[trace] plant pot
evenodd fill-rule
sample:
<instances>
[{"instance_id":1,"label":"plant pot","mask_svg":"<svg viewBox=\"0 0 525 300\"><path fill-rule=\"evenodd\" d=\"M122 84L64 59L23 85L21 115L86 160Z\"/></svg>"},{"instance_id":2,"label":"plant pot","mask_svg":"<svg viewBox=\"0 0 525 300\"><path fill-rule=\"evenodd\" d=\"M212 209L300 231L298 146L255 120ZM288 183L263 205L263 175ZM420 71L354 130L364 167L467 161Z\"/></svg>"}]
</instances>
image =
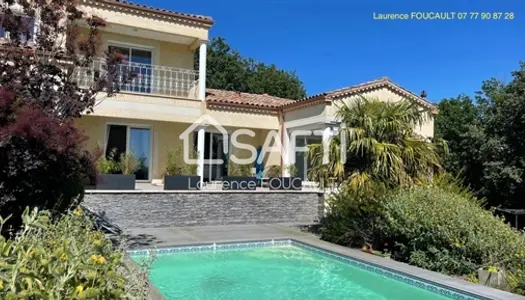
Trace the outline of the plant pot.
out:
<instances>
[{"instance_id":1,"label":"plant pot","mask_svg":"<svg viewBox=\"0 0 525 300\"><path fill-rule=\"evenodd\" d=\"M200 176L175 175L171 176L164 176L164 190L200 190L201 185L200 182Z\"/></svg>"},{"instance_id":2,"label":"plant pot","mask_svg":"<svg viewBox=\"0 0 525 300\"><path fill-rule=\"evenodd\" d=\"M270 190L301 190L302 188L302 179L299 177L271 177L268 181L268 185Z\"/></svg>"},{"instance_id":3,"label":"plant pot","mask_svg":"<svg viewBox=\"0 0 525 300\"><path fill-rule=\"evenodd\" d=\"M223 177L222 186L223 190L256 190L257 182L257 181L256 177L236 176L225 176Z\"/></svg>"},{"instance_id":4,"label":"plant pot","mask_svg":"<svg viewBox=\"0 0 525 300\"><path fill-rule=\"evenodd\" d=\"M478 282L483 285L496 288L500 288L506 286L507 283L505 278L505 273L503 270L499 270L496 272L489 272L488 270L482 269L478 269Z\"/></svg>"},{"instance_id":5,"label":"plant pot","mask_svg":"<svg viewBox=\"0 0 525 300\"><path fill-rule=\"evenodd\" d=\"M135 190L135 183L136 177L135 175L109 174L98 174L96 182L96 190Z\"/></svg>"}]
</instances>

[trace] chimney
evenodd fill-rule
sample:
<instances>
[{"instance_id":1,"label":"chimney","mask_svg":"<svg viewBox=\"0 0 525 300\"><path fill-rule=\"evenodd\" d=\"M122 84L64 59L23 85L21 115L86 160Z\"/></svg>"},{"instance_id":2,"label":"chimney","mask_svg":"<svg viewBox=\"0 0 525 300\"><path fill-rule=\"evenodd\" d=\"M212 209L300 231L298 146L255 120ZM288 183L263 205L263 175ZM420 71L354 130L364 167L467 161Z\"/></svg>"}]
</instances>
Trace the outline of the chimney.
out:
<instances>
[{"instance_id":1,"label":"chimney","mask_svg":"<svg viewBox=\"0 0 525 300\"><path fill-rule=\"evenodd\" d=\"M427 96L427 94L425 90L422 90L420 96L422 98L426 98Z\"/></svg>"},{"instance_id":2,"label":"chimney","mask_svg":"<svg viewBox=\"0 0 525 300\"><path fill-rule=\"evenodd\" d=\"M239 96L241 96L241 92L240 91L236 91L236 94Z\"/></svg>"},{"instance_id":3,"label":"chimney","mask_svg":"<svg viewBox=\"0 0 525 300\"><path fill-rule=\"evenodd\" d=\"M264 96L268 96L268 94L266 93L263 94Z\"/></svg>"}]
</instances>

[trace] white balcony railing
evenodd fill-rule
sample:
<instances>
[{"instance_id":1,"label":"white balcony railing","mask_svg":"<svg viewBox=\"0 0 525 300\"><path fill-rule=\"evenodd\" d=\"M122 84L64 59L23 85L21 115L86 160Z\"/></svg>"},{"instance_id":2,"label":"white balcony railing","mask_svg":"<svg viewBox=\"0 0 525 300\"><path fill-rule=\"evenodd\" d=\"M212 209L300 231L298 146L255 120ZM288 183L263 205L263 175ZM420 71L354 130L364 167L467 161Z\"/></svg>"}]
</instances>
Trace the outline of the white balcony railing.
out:
<instances>
[{"instance_id":1,"label":"white balcony railing","mask_svg":"<svg viewBox=\"0 0 525 300\"><path fill-rule=\"evenodd\" d=\"M198 72L194 70L153 65L136 63L126 63L117 65L117 73L116 88L122 92L130 92L190 98L196 98L197 94L198 76ZM102 60L95 60L92 67L80 68L75 68L74 80L81 86L91 86L96 78L103 76L105 72L105 62ZM133 74L132 80L126 80L125 77L129 78L129 74Z\"/></svg>"}]
</instances>

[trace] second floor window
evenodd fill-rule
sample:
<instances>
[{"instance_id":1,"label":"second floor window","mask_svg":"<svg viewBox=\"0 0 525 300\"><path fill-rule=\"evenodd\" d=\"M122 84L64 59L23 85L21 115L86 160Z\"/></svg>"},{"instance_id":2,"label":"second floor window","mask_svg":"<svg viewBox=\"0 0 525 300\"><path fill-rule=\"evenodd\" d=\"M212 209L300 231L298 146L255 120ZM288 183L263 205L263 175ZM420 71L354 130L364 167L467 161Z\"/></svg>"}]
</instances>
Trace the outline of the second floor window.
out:
<instances>
[{"instance_id":1,"label":"second floor window","mask_svg":"<svg viewBox=\"0 0 525 300\"><path fill-rule=\"evenodd\" d=\"M34 18L26 16L18 16L22 25L23 26L20 26L24 28L24 32L20 32L19 35L19 39L21 42L34 41L35 41L35 23ZM9 39L13 39L12 33L8 31L0 24L0 38ZM4 17L1 14L0 17Z\"/></svg>"},{"instance_id":2,"label":"second floor window","mask_svg":"<svg viewBox=\"0 0 525 300\"><path fill-rule=\"evenodd\" d=\"M140 49L131 47L123 46L109 46L109 50L117 52L121 54L125 57L125 62L133 64L139 64L152 65L152 51L150 50Z\"/></svg>"}]
</instances>

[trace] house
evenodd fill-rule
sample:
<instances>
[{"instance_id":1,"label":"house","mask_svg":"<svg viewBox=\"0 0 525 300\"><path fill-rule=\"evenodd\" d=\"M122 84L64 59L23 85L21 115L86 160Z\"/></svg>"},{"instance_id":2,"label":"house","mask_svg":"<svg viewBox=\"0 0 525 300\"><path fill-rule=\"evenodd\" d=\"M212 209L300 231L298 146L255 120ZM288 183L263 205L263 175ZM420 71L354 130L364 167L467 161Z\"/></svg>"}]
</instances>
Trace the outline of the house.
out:
<instances>
[{"instance_id":1,"label":"house","mask_svg":"<svg viewBox=\"0 0 525 300\"><path fill-rule=\"evenodd\" d=\"M241 128L253 130L254 135L242 135L242 142L255 148L263 145L269 133L277 131L282 138L284 154L268 153L264 159L265 165L287 165L294 160L300 177L307 180L308 159L304 154L290 151L290 139L293 131L300 129L315 130L322 133L316 136L299 136L294 138L295 145L302 146L328 139L337 127L337 121L334 116L336 104L349 101L360 95L375 97L389 101L409 100L435 112L436 108L427 100L399 86L386 77L361 84L316 95L297 101L270 96L211 89L206 89L206 44L210 30L214 22L210 17L174 12L116 0L81 0L85 10L105 19L108 24L102 34L104 47L119 51L127 57L127 62L120 67L127 70L131 68L138 76L128 83L121 86L121 91L113 97L98 100L93 113L80 118L76 124L89 136L86 146L89 150L101 145L107 151L115 148L120 152L131 151L144 158L144 166L137 174L137 180L155 182L162 181L166 164L167 151L182 144L181 135L190 127L193 145L199 150L199 174L205 181L220 180L227 172L227 166L206 162L210 159L222 159L233 153L238 156L249 155L249 150L242 148L224 147L225 131L229 133ZM204 115L218 122L224 131L219 130L213 126L194 126ZM433 121L430 117L423 126L417 129L421 135L433 137ZM78 81L88 80L92 71L78 74ZM198 52L199 70L194 70L194 54ZM101 68L103 61L93 63L93 69Z\"/></svg>"}]
</instances>

